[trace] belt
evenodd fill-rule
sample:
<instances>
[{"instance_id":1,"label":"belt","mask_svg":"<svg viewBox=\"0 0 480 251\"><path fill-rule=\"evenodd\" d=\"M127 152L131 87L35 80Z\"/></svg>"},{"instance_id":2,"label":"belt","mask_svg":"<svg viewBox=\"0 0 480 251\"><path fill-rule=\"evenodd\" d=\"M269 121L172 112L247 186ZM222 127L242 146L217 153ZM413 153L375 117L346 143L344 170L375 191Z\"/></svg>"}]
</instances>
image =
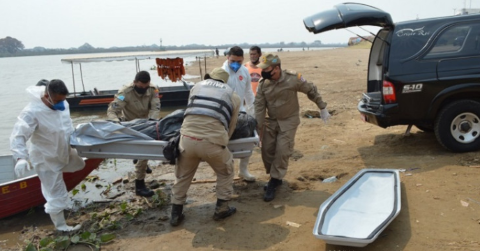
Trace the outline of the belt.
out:
<instances>
[{"instance_id":1,"label":"belt","mask_svg":"<svg viewBox=\"0 0 480 251\"><path fill-rule=\"evenodd\" d=\"M203 139L196 138L191 136L185 135L181 135L183 136L191 139L197 141L202 141Z\"/></svg>"}]
</instances>

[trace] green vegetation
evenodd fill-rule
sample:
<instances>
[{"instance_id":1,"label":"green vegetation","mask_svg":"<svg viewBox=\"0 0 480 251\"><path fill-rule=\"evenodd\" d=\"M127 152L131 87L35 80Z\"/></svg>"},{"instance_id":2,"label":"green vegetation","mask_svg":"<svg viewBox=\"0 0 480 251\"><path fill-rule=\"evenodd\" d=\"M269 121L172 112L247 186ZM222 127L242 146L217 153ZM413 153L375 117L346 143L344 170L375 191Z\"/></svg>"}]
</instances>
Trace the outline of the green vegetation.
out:
<instances>
[{"instance_id":1,"label":"green vegetation","mask_svg":"<svg viewBox=\"0 0 480 251\"><path fill-rule=\"evenodd\" d=\"M26 245L23 250L30 251L43 251L66 250L75 245L82 246L87 246L92 250L101 250L101 245L113 241L116 237L115 231L120 230L135 222L142 221L141 214L147 213L143 218L147 217L150 210L158 210L164 208L169 204L169 196L159 188L151 198L145 198L141 200L114 202L110 204L91 204L76 214L81 215L85 215L89 218L82 222L82 229L76 232L70 233L56 231L53 235L41 236L46 234L38 233L33 235L31 239L25 240Z\"/></svg>"}]
</instances>

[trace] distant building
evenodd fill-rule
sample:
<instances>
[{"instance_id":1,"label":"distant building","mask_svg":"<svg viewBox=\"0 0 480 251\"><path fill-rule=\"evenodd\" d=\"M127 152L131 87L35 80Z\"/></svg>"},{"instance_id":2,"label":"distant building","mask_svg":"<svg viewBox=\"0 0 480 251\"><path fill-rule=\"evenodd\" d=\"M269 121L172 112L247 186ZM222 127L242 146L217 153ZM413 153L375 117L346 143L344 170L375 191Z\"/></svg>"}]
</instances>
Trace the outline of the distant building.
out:
<instances>
[{"instance_id":1,"label":"distant building","mask_svg":"<svg viewBox=\"0 0 480 251\"><path fill-rule=\"evenodd\" d=\"M455 15L461 15L476 14L480 13L480 9L478 8L463 8L455 11Z\"/></svg>"}]
</instances>

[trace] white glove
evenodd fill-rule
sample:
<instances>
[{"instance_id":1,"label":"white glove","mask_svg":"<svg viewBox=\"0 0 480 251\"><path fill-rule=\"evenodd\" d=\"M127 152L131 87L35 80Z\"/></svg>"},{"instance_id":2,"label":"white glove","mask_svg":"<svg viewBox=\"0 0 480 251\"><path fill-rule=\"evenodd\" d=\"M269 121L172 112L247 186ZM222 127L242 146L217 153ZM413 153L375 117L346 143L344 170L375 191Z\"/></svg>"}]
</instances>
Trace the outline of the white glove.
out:
<instances>
[{"instance_id":1,"label":"white glove","mask_svg":"<svg viewBox=\"0 0 480 251\"><path fill-rule=\"evenodd\" d=\"M22 177L25 173L27 170L31 170L31 167L28 161L24 159L19 159L16 164L15 167L15 172L17 176L18 177Z\"/></svg>"},{"instance_id":2,"label":"white glove","mask_svg":"<svg viewBox=\"0 0 480 251\"><path fill-rule=\"evenodd\" d=\"M320 110L320 114L321 118L324 122L326 124L331 116L326 108Z\"/></svg>"}]
</instances>

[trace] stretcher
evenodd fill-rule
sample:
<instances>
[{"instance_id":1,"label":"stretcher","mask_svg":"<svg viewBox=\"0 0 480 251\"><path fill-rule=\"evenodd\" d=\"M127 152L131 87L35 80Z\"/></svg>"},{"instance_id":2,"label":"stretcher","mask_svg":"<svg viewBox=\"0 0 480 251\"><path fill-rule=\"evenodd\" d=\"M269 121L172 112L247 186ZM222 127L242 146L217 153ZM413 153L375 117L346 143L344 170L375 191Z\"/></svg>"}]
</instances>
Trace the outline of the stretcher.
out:
<instances>
[{"instance_id":1,"label":"stretcher","mask_svg":"<svg viewBox=\"0 0 480 251\"><path fill-rule=\"evenodd\" d=\"M314 236L325 241L329 244L360 247L363 247L374 241L399 213L401 208L401 196L399 171L390 169L364 169L359 172L324 202L320 206L313 232Z\"/></svg>"},{"instance_id":2,"label":"stretcher","mask_svg":"<svg viewBox=\"0 0 480 251\"><path fill-rule=\"evenodd\" d=\"M130 159L142 159L168 161L163 154L163 150L168 143L168 141L148 140L122 140L124 141L111 142L103 144L89 145L90 146L80 145L76 145L74 146L80 156L88 158L107 158ZM256 130L253 137L230 140L228 146L229 149L232 153L234 158L244 158L252 155L253 149L259 142L259 138Z\"/></svg>"}]
</instances>

